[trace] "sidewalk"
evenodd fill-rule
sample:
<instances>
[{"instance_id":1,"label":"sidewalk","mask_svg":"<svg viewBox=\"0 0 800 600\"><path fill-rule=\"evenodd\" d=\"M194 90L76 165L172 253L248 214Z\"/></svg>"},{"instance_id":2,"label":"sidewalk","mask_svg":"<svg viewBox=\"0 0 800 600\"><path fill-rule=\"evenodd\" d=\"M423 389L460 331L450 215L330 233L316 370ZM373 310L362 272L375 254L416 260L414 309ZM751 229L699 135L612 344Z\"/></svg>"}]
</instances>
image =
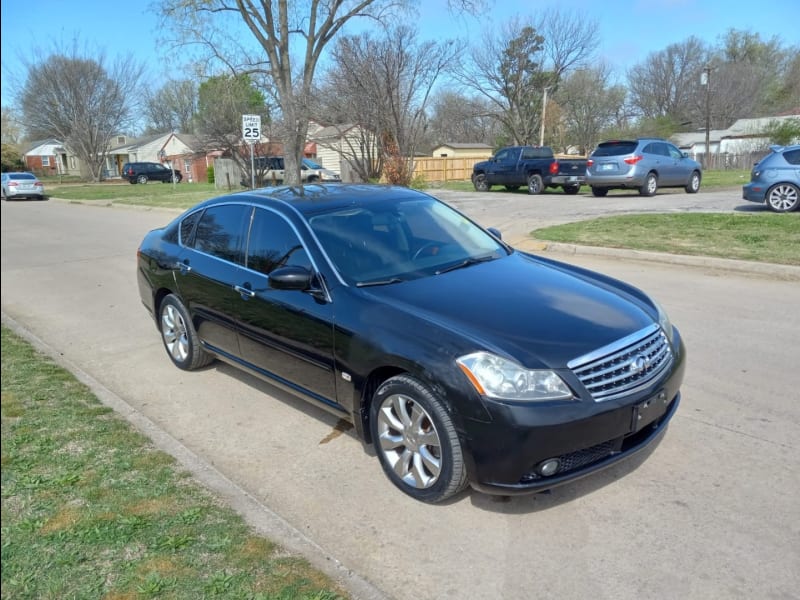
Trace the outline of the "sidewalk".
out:
<instances>
[{"instance_id":1,"label":"sidewalk","mask_svg":"<svg viewBox=\"0 0 800 600\"><path fill-rule=\"evenodd\" d=\"M586 246L537 240L527 237L507 241L510 245L520 250L533 253L549 253L579 255L591 255L609 257L617 257L626 259L709 268L755 274L791 281L800 281L800 266L785 265L779 264L701 256L682 255L636 250Z\"/></svg>"}]
</instances>

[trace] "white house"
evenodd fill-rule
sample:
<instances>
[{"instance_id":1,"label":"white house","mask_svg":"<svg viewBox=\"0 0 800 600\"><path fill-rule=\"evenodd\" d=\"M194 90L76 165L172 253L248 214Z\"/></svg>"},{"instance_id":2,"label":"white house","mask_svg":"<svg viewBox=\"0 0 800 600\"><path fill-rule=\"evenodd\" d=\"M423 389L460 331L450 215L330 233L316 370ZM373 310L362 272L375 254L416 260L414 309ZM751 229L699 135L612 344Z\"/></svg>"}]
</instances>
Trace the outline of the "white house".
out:
<instances>
[{"instance_id":1,"label":"white house","mask_svg":"<svg viewBox=\"0 0 800 600\"><path fill-rule=\"evenodd\" d=\"M335 172L341 176L343 181L352 181L357 178L350 164L359 161L377 160L377 140L372 133L357 124L344 124L324 126L312 121L309 125L308 135L307 139L316 145L316 159L323 167Z\"/></svg>"}]
</instances>

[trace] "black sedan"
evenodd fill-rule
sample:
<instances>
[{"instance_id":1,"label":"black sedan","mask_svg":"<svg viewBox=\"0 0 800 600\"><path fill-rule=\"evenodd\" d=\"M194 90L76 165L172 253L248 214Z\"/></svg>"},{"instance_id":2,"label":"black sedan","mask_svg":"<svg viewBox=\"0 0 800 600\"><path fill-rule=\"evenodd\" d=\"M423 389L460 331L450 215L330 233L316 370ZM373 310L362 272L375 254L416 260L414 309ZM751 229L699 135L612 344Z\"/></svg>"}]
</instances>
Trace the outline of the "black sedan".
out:
<instances>
[{"instance_id":1,"label":"black sedan","mask_svg":"<svg viewBox=\"0 0 800 600\"><path fill-rule=\"evenodd\" d=\"M678 407L686 355L680 335L658 304L636 288L606 276L519 251L503 243L498 231L486 230L433 196L401 187L332 184L276 188L233 194L203 202L144 238L138 252L138 284L142 301L153 316L170 360L180 369L198 369L220 358L351 421L364 444L372 444L389 479L404 492L426 502L439 502L470 486L483 492L507 495L545 490L597 471L639 451L660 437Z\"/></svg>"}]
</instances>

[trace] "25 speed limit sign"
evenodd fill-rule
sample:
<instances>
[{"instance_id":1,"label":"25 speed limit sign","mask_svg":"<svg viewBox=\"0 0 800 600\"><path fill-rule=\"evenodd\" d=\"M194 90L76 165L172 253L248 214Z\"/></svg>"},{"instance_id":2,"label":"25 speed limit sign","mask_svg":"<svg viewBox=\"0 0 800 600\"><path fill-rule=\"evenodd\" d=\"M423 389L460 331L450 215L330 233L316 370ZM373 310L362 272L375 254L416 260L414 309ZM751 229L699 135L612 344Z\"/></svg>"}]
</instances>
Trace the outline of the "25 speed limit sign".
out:
<instances>
[{"instance_id":1,"label":"25 speed limit sign","mask_svg":"<svg viewBox=\"0 0 800 600\"><path fill-rule=\"evenodd\" d=\"M242 115L242 131L244 140L248 142L255 142L261 139L261 119L260 115Z\"/></svg>"}]
</instances>

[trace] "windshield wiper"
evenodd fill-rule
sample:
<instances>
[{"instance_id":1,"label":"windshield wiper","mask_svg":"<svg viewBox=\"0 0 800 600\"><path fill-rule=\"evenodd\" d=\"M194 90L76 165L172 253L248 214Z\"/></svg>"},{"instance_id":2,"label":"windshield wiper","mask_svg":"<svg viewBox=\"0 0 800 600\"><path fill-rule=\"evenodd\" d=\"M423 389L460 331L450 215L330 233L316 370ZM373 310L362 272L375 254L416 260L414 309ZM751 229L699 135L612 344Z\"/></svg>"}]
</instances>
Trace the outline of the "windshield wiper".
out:
<instances>
[{"instance_id":1,"label":"windshield wiper","mask_svg":"<svg viewBox=\"0 0 800 600\"><path fill-rule=\"evenodd\" d=\"M392 284L399 283L403 282L404 280L396 277L384 280L377 280L362 282L357 282L356 285L358 287L362 287L379 286Z\"/></svg>"},{"instance_id":2,"label":"windshield wiper","mask_svg":"<svg viewBox=\"0 0 800 600\"><path fill-rule=\"evenodd\" d=\"M496 258L493 254L476 257L470 257L462 261L443 268L436 271L434 275L438 275L458 269L481 263L490 261Z\"/></svg>"}]
</instances>

